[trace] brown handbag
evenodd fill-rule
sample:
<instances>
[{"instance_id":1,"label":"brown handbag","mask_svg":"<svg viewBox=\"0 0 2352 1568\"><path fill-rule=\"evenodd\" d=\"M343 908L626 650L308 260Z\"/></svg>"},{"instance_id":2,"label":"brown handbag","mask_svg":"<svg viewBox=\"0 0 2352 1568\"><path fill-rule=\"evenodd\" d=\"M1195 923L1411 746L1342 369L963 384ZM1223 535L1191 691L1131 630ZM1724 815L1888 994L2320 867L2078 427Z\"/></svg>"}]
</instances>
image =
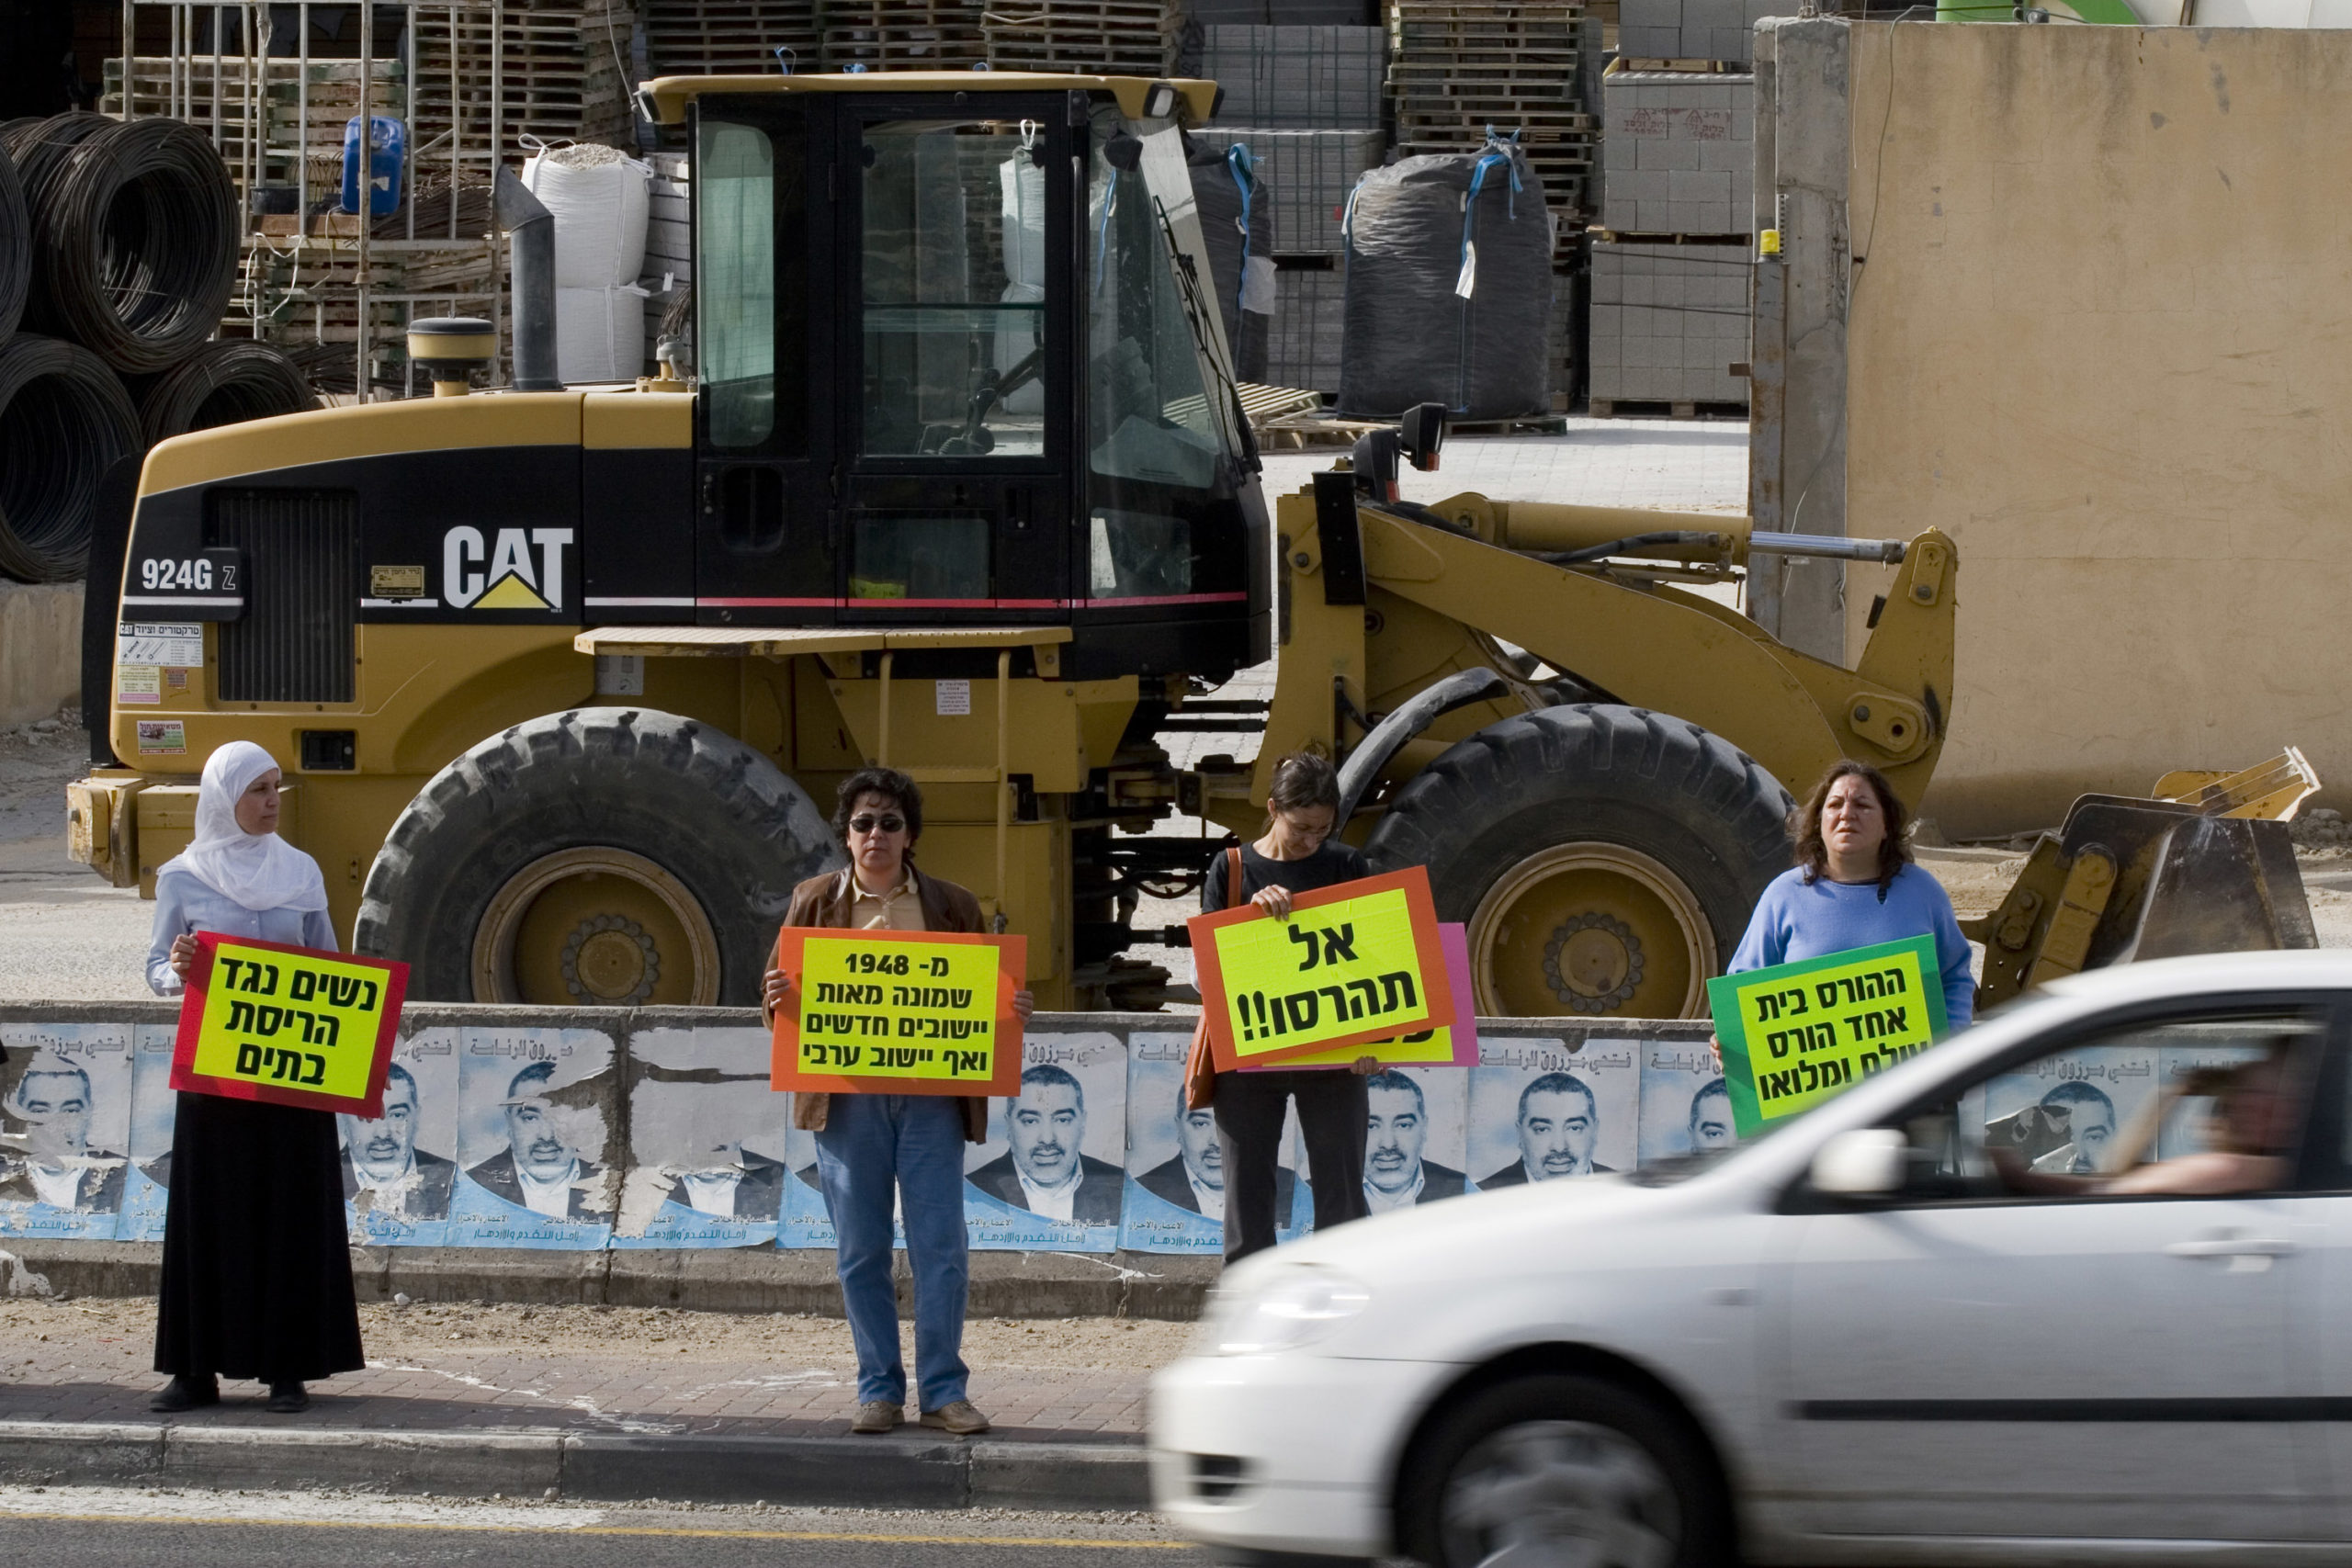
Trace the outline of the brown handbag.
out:
<instances>
[{"instance_id":1,"label":"brown handbag","mask_svg":"<svg viewBox=\"0 0 2352 1568\"><path fill-rule=\"evenodd\" d=\"M1205 1004L1187 1056L1184 1077L1184 1103L1187 1111L1209 1109L1214 1099L1216 1073L1214 1061ZM1243 871L1240 850L1237 845L1227 852L1226 907L1233 907L1242 884Z\"/></svg>"}]
</instances>

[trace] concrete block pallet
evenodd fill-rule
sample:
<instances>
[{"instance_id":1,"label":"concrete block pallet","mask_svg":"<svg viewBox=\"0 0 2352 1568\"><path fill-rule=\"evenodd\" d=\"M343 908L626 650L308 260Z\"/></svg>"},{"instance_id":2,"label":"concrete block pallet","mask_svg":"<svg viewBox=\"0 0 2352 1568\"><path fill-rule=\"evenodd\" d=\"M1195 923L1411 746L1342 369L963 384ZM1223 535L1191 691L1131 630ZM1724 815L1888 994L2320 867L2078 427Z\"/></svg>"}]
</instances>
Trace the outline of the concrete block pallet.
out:
<instances>
[{"instance_id":1,"label":"concrete block pallet","mask_svg":"<svg viewBox=\"0 0 2352 1568\"><path fill-rule=\"evenodd\" d=\"M1621 0L1618 41L1621 59L1726 62L1745 65L1752 62L1754 25L1762 17L1797 14L1797 0Z\"/></svg>"},{"instance_id":2,"label":"concrete block pallet","mask_svg":"<svg viewBox=\"0 0 2352 1568\"><path fill-rule=\"evenodd\" d=\"M1751 225L1754 149L1754 77L1750 74L1629 72L1612 69L1603 79L1602 217L1611 231L1649 235L1745 236Z\"/></svg>"},{"instance_id":3,"label":"concrete block pallet","mask_svg":"<svg viewBox=\"0 0 2352 1568\"><path fill-rule=\"evenodd\" d=\"M1381 28L1359 26L1217 26L1204 27L1200 74L1219 84L1226 95L1217 118L1223 124L1288 129L1379 128L1384 120L1386 33Z\"/></svg>"},{"instance_id":4,"label":"concrete block pallet","mask_svg":"<svg viewBox=\"0 0 2352 1568\"><path fill-rule=\"evenodd\" d=\"M1274 254L1334 254L1343 250L1342 221L1346 204L1360 175L1383 162L1386 135L1377 128L1319 130L1233 125L1214 127L1192 132L1195 143L1225 150L1237 142L1247 144L1257 158L1272 206Z\"/></svg>"},{"instance_id":5,"label":"concrete block pallet","mask_svg":"<svg viewBox=\"0 0 2352 1568\"><path fill-rule=\"evenodd\" d=\"M1302 389L1335 396L1339 390L1344 317L1344 268L1333 258L1278 258L1276 278L1276 309L1269 331L1267 385Z\"/></svg>"},{"instance_id":6,"label":"concrete block pallet","mask_svg":"<svg viewBox=\"0 0 2352 1568\"><path fill-rule=\"evenodd\" d=\"M982 28L988 63L994 69L1077 73L1126 73L1159 76L1171 73L1185 17L1182 0L1028 0L985 12Z\"/></svg>"},{"instance_id":7,"label":"concrete block pallet","mask_svg":"<svg viewBox=\"0 0 2352 1568\"><path fill-rule=\"evenodd\" d=\"M1744 240L1729 243L1650 243L1604 240L1592 243L1589 397L1595 413L1625 412L1627 403L1650 403L1686 415L1710 404L1720 410L1746 409L1748 382L1732 368L1748 362L1751 248Z\"/></svg>"}]
</instances>

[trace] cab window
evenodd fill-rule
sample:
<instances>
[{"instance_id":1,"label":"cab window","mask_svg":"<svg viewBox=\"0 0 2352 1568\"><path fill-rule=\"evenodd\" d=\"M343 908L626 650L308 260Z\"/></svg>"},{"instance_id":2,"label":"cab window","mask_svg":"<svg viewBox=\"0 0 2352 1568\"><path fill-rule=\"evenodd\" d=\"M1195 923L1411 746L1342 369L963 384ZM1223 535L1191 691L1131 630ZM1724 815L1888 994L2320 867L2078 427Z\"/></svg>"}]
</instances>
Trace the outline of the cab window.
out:
<instances>
[{"instance_id":1,"label":"cab window","mask_svg":"<svg viewBox=\"0 0 2352 1568\"><path fill-rule=\"evenodd\" d=\"M2293 1187L2327 1024L2322 1010L2294 1006L2157 1020L2103 1030L2011 1063L1903 1119L1910 1170L1905 1196L1923 1200L2011 1202L2258 1194Z\"/></svg>"},{"instance_id":2,"label":"cab window","mask_svg":"<svg viewBox=\"0 0 2352 1568\"><path fill-rule=\"evenodd\" d=\"M799 242L806 220L803 122L797 106L779 106L757 125L706 115L699 120L695 176L696 187L695 353L710 446L725 451L794 455L805 449L805 335L797 303L806 297L806 271ZM793 307L777 311L779 298Z\"/></svg>"},{"instance_id":3,"label":"cab window","mask_svg":"<svg viewBox=\"0 0 2352 1568\"><path fill-rule=\"evenodd\" d=\"M1046 132L1035 123L889 120L866 123L862 141L863 455L897 458L1040 457L1046 453L1045 380L1047 343Z\"/></svg>"}]
</instances>

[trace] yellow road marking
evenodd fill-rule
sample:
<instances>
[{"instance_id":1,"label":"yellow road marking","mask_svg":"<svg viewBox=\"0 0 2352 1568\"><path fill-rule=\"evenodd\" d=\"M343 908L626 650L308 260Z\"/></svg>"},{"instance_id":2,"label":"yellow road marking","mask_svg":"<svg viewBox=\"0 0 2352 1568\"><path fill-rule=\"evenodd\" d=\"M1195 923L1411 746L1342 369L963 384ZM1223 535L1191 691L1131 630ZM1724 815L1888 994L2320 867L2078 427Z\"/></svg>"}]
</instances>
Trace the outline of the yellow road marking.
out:
<instances>
[{"instance_id":1,"label":"yellow road marking","mask_svg":"<svg viewBox=\"0 0 2352 1568\"><path fill-rule=\"evenodd\" d=\"M538 1527L414 1520L323 1520L26 1511L0 1506L0 1523L10 1519L154 1525L267 1526L296 1529L363 1529L431 1530L458 1533L523 1533L849 1543L869 1543L1086 1549L1190 1550L1191 1542L1091 1538L1055 1538L940 1535L613 1526Z\"/></svg>"}]
</instances>

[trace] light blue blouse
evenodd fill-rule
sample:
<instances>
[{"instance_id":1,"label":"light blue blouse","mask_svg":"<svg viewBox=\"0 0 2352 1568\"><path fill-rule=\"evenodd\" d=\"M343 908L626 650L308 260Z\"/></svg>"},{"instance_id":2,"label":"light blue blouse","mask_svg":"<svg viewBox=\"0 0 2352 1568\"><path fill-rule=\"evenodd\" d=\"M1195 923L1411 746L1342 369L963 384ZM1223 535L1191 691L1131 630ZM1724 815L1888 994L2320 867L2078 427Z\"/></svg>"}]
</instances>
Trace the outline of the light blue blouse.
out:
<instances>
[{"instance_id":1,"label":"light blue blouse","mask_svg":"<svg viewBox=\"0 0 2352 1568\"><path fill-rule=\"evenodd\" d=\"M146 969L147 983L157 995L167 997L181 995L185 985L168 965L171 944L179 935L209 931L229 936L254 939L325 951L341 951L328 912L279 908L256 912L221 895L190 874L175 871L158 876L156 908Z\"/></svg>"}]
</instances>

